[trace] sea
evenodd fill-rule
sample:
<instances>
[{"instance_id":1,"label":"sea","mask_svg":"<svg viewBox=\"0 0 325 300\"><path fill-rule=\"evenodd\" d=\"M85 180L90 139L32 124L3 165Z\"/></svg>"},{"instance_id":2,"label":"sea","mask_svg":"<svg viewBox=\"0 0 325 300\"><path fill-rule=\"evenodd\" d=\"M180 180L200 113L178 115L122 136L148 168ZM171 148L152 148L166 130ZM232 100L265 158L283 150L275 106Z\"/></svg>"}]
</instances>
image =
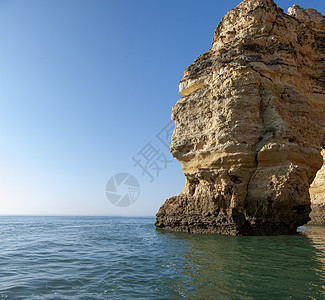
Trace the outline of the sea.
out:
<instances>
[{"instance_id":1,"label":"sea","mask_svg":"<svg viewBox=\"0 0 325 300\"><path fill-rule=\"evenodd\" d=\"M154 225L154 218L106 217L63 217L1 216L0 221L0 299L325 299L325 227L317 226L304 226L299 228L299 234L292 236L246 237L222 236L209 234L203 235L169 232L157 229Z\"/></svg>"}]
</instances>

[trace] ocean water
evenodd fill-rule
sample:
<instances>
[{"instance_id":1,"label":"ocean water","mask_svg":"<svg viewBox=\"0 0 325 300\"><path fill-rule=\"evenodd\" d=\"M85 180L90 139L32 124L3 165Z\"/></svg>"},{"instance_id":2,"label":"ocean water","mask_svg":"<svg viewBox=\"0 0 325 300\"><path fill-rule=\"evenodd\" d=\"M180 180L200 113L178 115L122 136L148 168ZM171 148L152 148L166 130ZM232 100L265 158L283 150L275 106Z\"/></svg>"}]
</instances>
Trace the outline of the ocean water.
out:
<instances>
[{"instance_id":1,"label":"ocean water","mask_svg":"<svg viewBox=\"0 0 325 300\"><path fill-rule=\"evenodd\" d=\"M303 233L295 236L253 237L234 237L210 235L196 235L167 232L155 229L154 218L80 217L0 217L0 299L325 299L325 227L307 226L302 228Z\"/></svg>"}]
</instances>

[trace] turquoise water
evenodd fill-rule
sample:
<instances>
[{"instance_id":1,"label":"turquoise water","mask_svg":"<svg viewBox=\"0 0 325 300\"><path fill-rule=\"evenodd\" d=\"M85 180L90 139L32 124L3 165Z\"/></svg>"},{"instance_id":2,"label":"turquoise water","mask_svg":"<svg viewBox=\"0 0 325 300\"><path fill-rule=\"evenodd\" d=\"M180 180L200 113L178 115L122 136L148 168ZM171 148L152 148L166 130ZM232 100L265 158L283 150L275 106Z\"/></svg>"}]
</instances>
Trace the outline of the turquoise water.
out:
<instances>
[{"instance_id":1,"label":"turquoise water","mask_svg":"<svg viewBox=\"0 0 325 300\"><path fill-rule=\"evenodd\" d=\"M302 229L304 233L294 236L262 237L233 237L209 235L194 235L183 233L174 233L155 230L153 218L76 217L75 217L0 217L0 299L291 299L325 299L325 227L308 226Z\"/></svg>"}]
</instances>

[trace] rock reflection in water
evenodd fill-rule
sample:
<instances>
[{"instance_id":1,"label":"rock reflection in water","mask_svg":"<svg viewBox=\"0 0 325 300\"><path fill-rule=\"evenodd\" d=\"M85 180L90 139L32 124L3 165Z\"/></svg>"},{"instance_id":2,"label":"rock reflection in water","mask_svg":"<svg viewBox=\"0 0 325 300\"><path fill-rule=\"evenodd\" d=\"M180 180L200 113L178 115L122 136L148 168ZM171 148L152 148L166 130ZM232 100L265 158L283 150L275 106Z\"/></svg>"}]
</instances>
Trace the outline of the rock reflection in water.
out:
<instances>
[{"instance_id":1,"label":"rock reflection in water","mask_svg":"<svg viewBox=\"0 0 325 300\"><path fill-rule=\"evenodd\" d=\"M177 244L179 257L177 266L180 276L173 283L173 288L186 298L194 299L209 299L213 298L230 299L236 298L259 299L267 296L275 299L284 298L325 298L325 226L303 226L300 234L293 236L241 237L210 235L194 235L190 234L159 231L171 244Z\"/></svg>"}]
</instances>

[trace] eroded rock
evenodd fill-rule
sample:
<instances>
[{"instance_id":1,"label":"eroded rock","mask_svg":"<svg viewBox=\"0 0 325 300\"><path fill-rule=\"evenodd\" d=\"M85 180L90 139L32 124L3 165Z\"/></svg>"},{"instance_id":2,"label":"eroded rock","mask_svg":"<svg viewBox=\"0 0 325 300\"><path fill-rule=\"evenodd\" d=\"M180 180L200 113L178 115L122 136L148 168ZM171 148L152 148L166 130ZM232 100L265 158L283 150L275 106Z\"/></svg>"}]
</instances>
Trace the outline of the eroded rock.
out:
<instances>
[{"instance_id":1,"label":"eroded rock","mask_svg":"<svg viewBox=\"0 0 325 300\"><path fill-rule=\"evenodd\" d=\"M324 225L325 225L325 150L322 151L324 162L322 168L318 171L314 180L310 188L311 204L311 208L312 210L310 214L311 221L309 223L313 224Z\"/></svg>"},{"instance_id":2,"label":"eroded rock","mask_svg":"<svg viewBox=\"0 0 325 300\"><path fill-rule=\"evenodd\" d=\"M161 228L178 231L237 235L294 234L297 227L309 221L310 205L309 187L322 164L321 148L324 144L325 130L325 25L324 16L312 9L303 9L295 4L286 14L271 0L245 0L222 19L215 32L211 49L197 58L186 70L180 84L180 92L183 96L172 109L172 116L175 126L171 144L171 153L181 163L186 178L186 182L180 195L167 200L159 210L155 225Z\"/></svg>"}]
</instances>

